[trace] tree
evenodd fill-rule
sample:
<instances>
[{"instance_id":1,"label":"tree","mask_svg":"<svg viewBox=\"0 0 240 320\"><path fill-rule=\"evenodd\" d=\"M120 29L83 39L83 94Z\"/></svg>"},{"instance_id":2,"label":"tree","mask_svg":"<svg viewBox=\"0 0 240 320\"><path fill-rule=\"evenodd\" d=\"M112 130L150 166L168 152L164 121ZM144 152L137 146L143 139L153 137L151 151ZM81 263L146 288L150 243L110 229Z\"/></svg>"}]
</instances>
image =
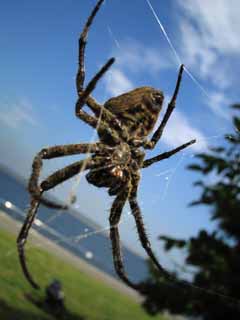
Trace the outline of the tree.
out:
<instances>
[{"instance_id":1,"label":"tree","mask_svg":"<svg viewBox=\"0 0 240 320\"><path fill-rule=\"evenodd\" d=\"M185 249L187 252L186 265L194 267L195 271L192 280L192 284L207 290L190 289L179 281L179 285L163 278L150 264L150 278L145 282L146 294L143 306L149 313L154 314L167 309L173 314L179 314L200 317L205 320L240 319L240 305L223 296L230 296L240 301L240 116L239 118L240 104L231 106L236 110L236 114L233 118L234 132L225 136L226 142L223 146L216 148L211 148L208 152L197 155L198 163L192 164L188 168L197 172L203 177L194 184L201 188L201 194L198 200L192 202L191 206L204 205L210 207L209 214L218 226L215 231L200 230L196 236L189 239L176 239L165 236L158 237L164 242L165 250L170 250L174 248ZM206 183L205 176L215 172L216 180L213 184ZM172 276L179 279L179 271ZM213 295L210 291L218 292L220 295Z\"/></svg>"}]
</instances>

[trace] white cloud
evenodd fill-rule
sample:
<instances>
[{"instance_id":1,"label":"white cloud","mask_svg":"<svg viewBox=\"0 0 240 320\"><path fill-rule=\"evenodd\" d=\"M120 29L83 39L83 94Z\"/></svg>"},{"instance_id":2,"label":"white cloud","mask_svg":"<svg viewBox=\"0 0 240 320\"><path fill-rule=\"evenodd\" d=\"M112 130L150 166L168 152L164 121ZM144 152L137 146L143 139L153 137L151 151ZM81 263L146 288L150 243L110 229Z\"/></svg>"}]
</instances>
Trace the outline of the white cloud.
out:
<instances>
[{"instance_id":1,"label":"white cloud","mask_svg":"<svg viewBox=\"0 0 240 320\"><path fill-rule=\"evenodd\" d=\"M154 74L158 74L160 70L168 68L175 66L173 62L160 48L149 47L135 40L131 39L132 40L125 40L121 45L121 46L114 54L116 57L116 63L122 68L134 73L141 73L141 72Z\"/></svg>"},{"instance_id":2,"label":"white cloud","mask_svg":"<svg viewBox=\"0 0 240 320\"><path fill-rule=\"evenodd\" d=\"M152 75L150 76L159 75L160 70L174 66L173 62L162 52L159 55L160 49L155 48L151 47L147 47L140 43L132 39L130 41L129 39L122 42L120 47L118 45L118 50L113 52L113 56L117 57L113 68L108 71L104 79L107 92L114 96L118 95L122 93L130 90L134 88L133 82L128 78L131 77L135 78L137 74L138 75L142 73L145 75L147 73Z\"/></svg>"},{"instance_id":3,"label":"white cloud","mask_svg":"<svg viewBox=\"0 0 240 320\"><path fill-rule=\"evenodd\" d=\"M27 101L23 100L16 103L15 103L11 105L8 103L2 103L0 115L0 121L4 123L6 125L12 128L16 128L22 125L29 125L36 126L37 122L34 117L32 107Z\"/></svg>"},{"instance_id":4,"label":"white cloud","mask_svg":"<svg viewBox=\"0 0 240 320\"><path fill-rule=\"evenodd\" d=\"M112 96L116 96L123 93L133 89L133 84L121 70L117 68L111 68L113 69L109 70L105 77L105 79L106 91L112 95Z\"/></svg>"},{"instance_id":5,"label":"white cloud","mask_svg":"<svg viewBox=\"0 0 240 320\"><path fill-rule=\"evenodd\" d=\"M181 112L175 109L171 115L164 130L163 135L161 141L169 146L174 148L179 146L191 140L196 139L196 143L191 146L193 150L198 152L203 150L207 148L207 137L199 130L193 127L190 122L185 115ZM158 128L166 111L168 103L170 100L170 96L166 95L164 100L164 104L163 109L159 118L154 127L153 132Z\"/></svg>"},{"instance_id":6,"label":"white cloud","mask_svg":"<svg viewBox=\"0 0 240 320\"><path fill-rule=\"evenodd\" d=\"M181 22L180 29L183 36L182 38L183 44L184 60L186 60L188 65L195 68L200 67L201 76L205 77L208 75L209 69L213 66L217 59L216 53L211 50L204 42L204 40L201 35L198 31L191 23L184 19Z\"/></svg>"},{"instance_id":7,"label":"white cloud","mask_svg":"<svg viewBox=\"0 0 240 320\"><path fill-rule=\"evenodd\" d=\"M194 19L194 21L197 25L200 33L205 42L209 47L225 53L240 53L240 40L239 36L240 26L239 16L240 8L240 4L239 0L211 0L213 1L205 0L189 0L181 1L179 0L179 5L184 9L188 16Z\"/></svg>"},{"instance_id":8,"label":"white cloud","mask_svg":"<svg viewBox=\"0 0 240 320\"><path fill-rule=\"evenodd\" d=\"M196 143L191 146L192 150L199 152L207 148L207 139L201 131L193 127L190 123L186 116L181 112L175 109L172 114L166 126L162 136L161 141L169 146L174 148L179 146L191 140L196 139ZM153 132L157 129L161 122L163 116L167 107L167 104L170 100L170 96L165 97L164 107L162 111L162 117L160 117L154 127Z\"/></svg>"},{"instance_id":9,"label":"white cloud","mask_svg":"<svg viewBox=\"0 0 240 320\"><path fill-rule=\"evenodd\" d=\"M239 35L240 29L240 22L239 18L240 6L239 0L211 0L188 0L182 1L178 0L178 4L183 14L180 20L181 42L181 49L183 58L185 63L196 72L200 74L204 79L209 80L217 87L222 89L232 85L232 80L235 72L233 59L237 59L240 52L240 39Z\"/></svg>"},{"instance_id":10,"label":"white cloud","mask_svg":"<svg viewBox=\"0 0 240 320\"><path fill-rule=\"evenodd\" d=\"M210 99L207 102L212 111L219 116L228 120L231 118L231 114L229 112L229 106L231 102L222 92L211 92L213 93L209 93L209 95Z\"/></svg>"},{"instance_id":11,"label":"white cloud","mask_svg":"<svg viewBox=\"0 0 240 320\"><path fill-rule=\"evenodd\" d=\"M176 110L174 110L174 111L170 118L163 134L162 141L166 144L172 147L176 147L193 139L195 139L198 141L196 143L192 145L192 149L197 152L201 151L207 147L206 138L202 132L192 126L186 117L180 112Z\"/></svg>"}]
</instances>

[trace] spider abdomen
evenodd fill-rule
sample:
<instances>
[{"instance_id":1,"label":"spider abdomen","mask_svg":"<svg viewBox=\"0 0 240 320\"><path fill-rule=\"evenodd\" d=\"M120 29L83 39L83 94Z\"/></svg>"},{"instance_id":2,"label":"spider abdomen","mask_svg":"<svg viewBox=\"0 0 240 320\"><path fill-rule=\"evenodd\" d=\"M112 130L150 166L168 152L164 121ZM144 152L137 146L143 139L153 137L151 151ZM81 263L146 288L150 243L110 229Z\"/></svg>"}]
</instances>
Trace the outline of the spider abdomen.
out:
<instances>
[{"instance_id":1,"label":"spider abdomen","mask_svg":"<svg viewBox=\"0 0 240 320\"><path fill-rule=\"evenodd\" d=\"M110 196L111 195L116 195L122 187L126 182L126 178L127 178L125 173L123 170L119 171L118 170L118 174L116 174L116 170L113 170L117 167L115 167L111 169L99 169L98 171L92 170L86 175L86 178L89 183L100 188L102 187L109 188L108 192Z\"/></svg>"},{"instance_id":2,"label":"spider abdomen","mask_svg":"<svg viewBox=\"0 0 240 320\"><path fill-rule=\"evenodd\" d=\"M126 128L130 136L141 137L145 137L149 135L153 128L157 120L160 111L162 107L164 97L162 92L151 87L144 86L146 87L140 87L128 92L113 98L109 99L103 106L117 116L122 125Z\"/></svg>"}]
</instances>

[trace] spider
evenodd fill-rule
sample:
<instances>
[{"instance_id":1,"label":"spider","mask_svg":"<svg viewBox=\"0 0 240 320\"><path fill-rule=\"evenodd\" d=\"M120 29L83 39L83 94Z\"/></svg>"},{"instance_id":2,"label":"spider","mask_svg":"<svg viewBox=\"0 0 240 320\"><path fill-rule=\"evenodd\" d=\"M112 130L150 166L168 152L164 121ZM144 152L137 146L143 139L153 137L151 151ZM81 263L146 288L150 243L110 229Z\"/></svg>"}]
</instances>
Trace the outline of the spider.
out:
<instances>
[{"instance_id":1,"label":"spider","mask_svg":"<svg viewBox=\"0 0 240 320\"><path fill-rule=\"evenodd\" d=\"M168 158L196 142L194 139L176 148L149 159L145 160L145 150L154 148L161 137L164 129L175 107L184 68L182 64L179 71L175 89L161 123L150 139L147 139L157 120L163 104L164 96L161 91L147 86L138 88L108 100L104 105L100 105L91 95L97 83L108 70L114 62L114 58L109 59L84 88L85 72L84 61L88 32L92 23L104 0L99 0L87 20L79 39L78 69L76 79L76 84L78 97L75 109L75 113L78 118L97 130L99 142L89 144L85 143L65 145L60 145L42 149L34 158L28 187L31 198L31 204L25 221L20 231L17 242L19 257L22 269L26 278L36 290L40 286L34 281L27 267L25 256L24 247L40 203L57 208L61 208L61 206L43 198L42 196L44 192L51 189L84 170L88 170L86 177L87 181L95 186L108 188L109 196L115 196L111 209L109 218L113 260L115 269L119 277L130 287L142 293L143 289L141 285L133 283L128 277L124 269L124 264L122 259L118 226L124 205L129 202L132 214L135 220L140 241L142 246L159 271L169 278L169 273L161 266L152 250L146 232L137 198L138 187L140 179L140 170L160 161ZM73 163L55 172L39 184L39 178L44 160L71 155L82 154L91 153L90 157ZM85 103L94 114L89 114L82 109Z\"/></svg>"}]
</instances>

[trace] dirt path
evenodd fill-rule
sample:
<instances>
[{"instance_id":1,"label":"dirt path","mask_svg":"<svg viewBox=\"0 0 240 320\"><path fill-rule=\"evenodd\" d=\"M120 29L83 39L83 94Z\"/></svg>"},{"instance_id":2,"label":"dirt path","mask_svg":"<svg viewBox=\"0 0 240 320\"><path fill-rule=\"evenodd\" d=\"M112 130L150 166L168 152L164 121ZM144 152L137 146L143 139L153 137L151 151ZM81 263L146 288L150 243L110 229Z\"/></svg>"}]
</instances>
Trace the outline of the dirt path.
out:
<instances>
[{"instance_id":1,"label":"dirt path","mask_svg":"<svg viewBox=\"0 0 240 320\"><path fill-rule=\"evenodd\" d=\"M40 247L61 259L68 262L73 265L80 270L93 277L104 282L108 285L116 290L133 298L136 301L140 303L141 299L140 295L133 290L129 288L119 281L107 274L101 271L95 267L87 263L87 262L73 254L51 241L34 230L32 230L30 239L29 237L29 242ZM20 229L21 224L7 215L7 214L0 210L0 229L3 229L15 235L17 235Z\"/></svg>"}]
</instances>

